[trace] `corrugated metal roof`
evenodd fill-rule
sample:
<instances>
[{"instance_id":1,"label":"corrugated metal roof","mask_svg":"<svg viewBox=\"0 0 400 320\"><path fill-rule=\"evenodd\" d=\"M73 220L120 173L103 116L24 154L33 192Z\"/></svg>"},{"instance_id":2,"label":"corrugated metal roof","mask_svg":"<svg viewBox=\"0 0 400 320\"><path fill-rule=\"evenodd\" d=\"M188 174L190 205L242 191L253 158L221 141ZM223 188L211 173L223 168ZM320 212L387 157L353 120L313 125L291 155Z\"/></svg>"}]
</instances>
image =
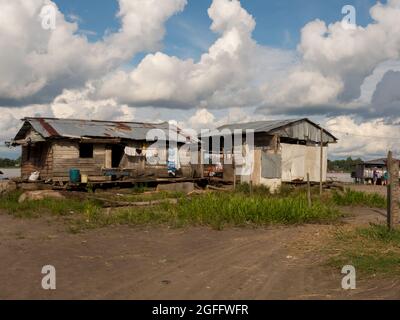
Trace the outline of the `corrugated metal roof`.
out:
<instances>
[{"instance_id":1,"label":"corrugated metal roof","mask_svg":"<svg viewBox=\"0 0 400 320\"><path fill-rule=\"evenodd\" d=\"M375 159L362 162L367 165L386 165L387 159L385 158L378 158L380 159Z\"/></svg>"},{"instance_id":2,"label":"corrugated metal roof","mask_svg":"<svg viewBox=\"0 0 400 320\"><path fill-rule=\"evenodd\" d=\"M228 129L232 131L240 129L244 131L247 130L254 130L254 132L267 132L267 133L271 131L288 125L295 122L300 121L298 120L299 119L295 120L291 119L293 120L278 120L262 121L246 123L241 123L225 125L218 128L218 130L221 130Z\"/></svg>"},{"instance_id":3,"label":"corrugated metal roof","mask_svg":"<svg viewBox=\"0 0 400 320\"><path fill-rule=\"evenodd\" d=\"M361 164L371 166L375 165L386 166L387 162L387 158L378 158L380 159L376 159L365 161ZM396 159L396 158L393 160L400 162L400 159Z\"/></svg>"},{"instance_id":4,"label":"corrugated metal roof","mask_svg":"<svg viewBox=\"0 0 400 320\"><path fill-rule=\"evenodd\" d=\"M241 130L244 132L247 130L252 130L256 133L266 133L272 135L277 135L281 137L319 142L320 142L320 131L321 127L307 118L300 119L276 120L230 124L219 127L216 131L211 131L209 135L205 136L222 136L221 131L224 130L230 130L232 133L236 130ZM323 129L323 142L335 143L338 139L325 129Z\"/></svg>"},{"instance_id":5,"label":"corrugated metal roof","mask_svg":"<svg viewBox=\"0 0 400 320\"><path fill-rule=\"evenodd\" d=\"M24 118L24 125L14 140L22 139L29 125L42 136L45 138L55 138L60 137L76 139L80 139L85 137L96 138L116 138L134 140L146 140L149 131L155 129L161 130L165 135L168 140L169 136L170 124L167 122L155 124L151 123L102 121L90 120L60 119L54 118ZM193 142L198 142L197 138L187 136L177 127L171 126L171 130L175 130L178 134L177 142L186 143L188 138Z\"/></svg>"}]
</instances>

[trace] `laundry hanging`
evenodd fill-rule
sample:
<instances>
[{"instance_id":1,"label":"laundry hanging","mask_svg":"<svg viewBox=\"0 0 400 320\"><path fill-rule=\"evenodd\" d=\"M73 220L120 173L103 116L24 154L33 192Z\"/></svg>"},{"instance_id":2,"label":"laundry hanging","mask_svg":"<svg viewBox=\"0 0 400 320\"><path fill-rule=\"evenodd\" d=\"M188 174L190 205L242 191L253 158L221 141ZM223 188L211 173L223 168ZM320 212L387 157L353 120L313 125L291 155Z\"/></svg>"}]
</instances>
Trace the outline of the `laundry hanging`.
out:
<instances>
[{"instance_id":1,"label":"laundry hanging","mask_svg":"<svg viewBox=\"0 0 400 320\"><path fill-rule=\"evenodd\" d=\"M145 154L145 152L141 149L139 149L131 147L125 147L124 153L128 156L134 157L139 156L144 156Z\"/></svg>"}]
</instances>

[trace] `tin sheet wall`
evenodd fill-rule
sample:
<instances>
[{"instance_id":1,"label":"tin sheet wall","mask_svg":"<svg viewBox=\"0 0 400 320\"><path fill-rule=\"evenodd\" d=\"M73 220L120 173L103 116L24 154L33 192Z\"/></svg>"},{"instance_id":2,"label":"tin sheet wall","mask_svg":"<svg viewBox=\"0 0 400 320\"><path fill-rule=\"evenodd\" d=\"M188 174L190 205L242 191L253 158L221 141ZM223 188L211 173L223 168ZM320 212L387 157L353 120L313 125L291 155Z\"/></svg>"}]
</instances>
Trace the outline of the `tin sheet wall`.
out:
<instances>
[{"instance_id":1,"label":"tin sheet wall","mask_svg":"<svg viewBox=\"0 0 400 320\"><path fill-rule=\"evenodd\" d=\"M310 175L310 180L313 182L320 182L320 146L309 146L285 144L281 144L282 150L282 182L289 182L297 180L301 180L306 181L308 172ZM324 146L323 151L323 181L325 182L327 178L327 170L328 148Z\"/></svg>"}]
</instances>

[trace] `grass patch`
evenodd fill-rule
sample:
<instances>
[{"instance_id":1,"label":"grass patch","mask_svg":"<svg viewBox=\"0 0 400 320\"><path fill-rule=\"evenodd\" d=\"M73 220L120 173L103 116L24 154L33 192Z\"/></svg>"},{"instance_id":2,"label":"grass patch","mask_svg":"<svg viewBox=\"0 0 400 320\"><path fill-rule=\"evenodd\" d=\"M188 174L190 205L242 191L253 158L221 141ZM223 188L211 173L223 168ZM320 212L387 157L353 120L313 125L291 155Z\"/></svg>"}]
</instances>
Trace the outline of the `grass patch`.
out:
<instances>
[{"instance_id":1,"label":"grass patch","mask_svg":"<svg viewBox=\"0 0 400 320\"><path fill-rule=\"evenodd\" d=\"M272 224L282 224L313 223L332 221L340 215L337 210L326 206L319 202L315 202L312 207L308 207L307 201L305 197L301 196L281 198L257 196L250 197L243 195L233 194L209 194L195 198L190 201L184 201L177 206L172 207L170 210L180 223L184 224L188 223L198 225L210 225L218 229L222 228L226 225L240 226L249 225L253 225L260 226Z\"/></svg>"},{"instance_id":2,"label":"grass patch","mask_svg":"<svg viewBox=\"0 0 400 320\"><path fill-rule=\"evenodd\" d=\"M389 231L386 226L374 224L366 228L358 228L354 230L338 231L328 250L332 253L334 252L333 256L329 259L328 264L335 267L340 268L346 265L352 265L356 268L357 272L367 275L377 274L382 275L400 275L400 229Z\"/></svg>"},{"instance_id":3,"label":"grass patch","mask_svg":"<svg viewBox=\"0 0 400 320\"><path fill-rule=\"evenodd\" d=\"M334 203L339 206L361 206L375 208L387 208L387 203L386 198L379 194L375 193L369 193L354 191L350 189L346 189L344 192L332 191L332 199Z\"/></svg>"},{"instance_id":4,"label":"grass patch","mask_svg":"<svg viewBox=\"0 0 400 320\"><path fill-rule=\"evenodd\" d=\"M150 208L125 208L113 210L111 214L93 210L84 222L80 221L77 227L86 228L101 227L116 224L134 225L165 224L175 227L196 226L209 226L219 230L227 226L241 227L246 226L264 226L274 224L292 224L311 223L332 222L342 215L336 209L315 201L312 207L308 207L306 198L302 196L283 198L256 196L249 197L243 194L210 193L190 198L184 198L176 205L166 203Z\"/></svg>"},{"instance_id":5,"label":"grass patch","mask_svg":"<svg viewBox=\"0 0 400 320\"><path fill-rule=\"evenodd\" d=\"M160 200L175 198L179 199L185 197L185 194L181 192L158 192L154 193L147 193L149 194L141 193L137 194L133 193L100 193L96 194L99 198L112 201L131 202L144 202Z\"/></svg>"},{"instance_id":6,"label":"grass patch","mask_svg":"<svg viewBox=\"0 0 400 320\"><path fill-rule=\"evenodd\" d=\"M87 200L84 201L76 199L46 199L35 201L26 201L20 204L18 200L22 192L16 191L0 197L0 209L5 211L8 214L21 218L36 218L44 214L49 214L55 216L65 216L84 212L88 206L92 206L101 207L95 201Z\"/></svg>"},{"instance_id":7,"label":"grass patch","mask_svg":"<svg viewBox=\"0 0 400 320\"><path fill-rule=\"evenodd\" d=\"M341 214L335 207L315 199L309 208L305 194L299 193L288 196L271 195L267 189L255 188L251 196L244 190L228 193L209 193L188 197L180 193L125 194L117 195L99 193L99 198L109 197L113 200L132 202L139 202L172 198L179 198L179 204L164 203L150 207L139 207L108 209L102 208L101 203L94 200L64 199L60 200L48 199L18 203L19 193L13 193L0 199L0 209L15 216L32 218L45 214L49 214L57 216L69 216L65 220L72 232L79 232L80 230L115 225L168 225L174 227L197 226L209 226L219 230L227 226L241 227L246 226L263 226L275 224L330 223L339 218Z\"/></svg>"},{"instance_id":8,"label":"grass patch","mask_svg":"<svg viewBox=\"0 0 400 320\"><path fill-rule=\"evenodd\" d=\"M266 186L262 185L252 186L248 183L243 183L236 185L236 189L233 191L236 193L250 195L250 194L257 195L262 195L267 196L271 195L270 189Z\"/></svg>"}]
</instances>

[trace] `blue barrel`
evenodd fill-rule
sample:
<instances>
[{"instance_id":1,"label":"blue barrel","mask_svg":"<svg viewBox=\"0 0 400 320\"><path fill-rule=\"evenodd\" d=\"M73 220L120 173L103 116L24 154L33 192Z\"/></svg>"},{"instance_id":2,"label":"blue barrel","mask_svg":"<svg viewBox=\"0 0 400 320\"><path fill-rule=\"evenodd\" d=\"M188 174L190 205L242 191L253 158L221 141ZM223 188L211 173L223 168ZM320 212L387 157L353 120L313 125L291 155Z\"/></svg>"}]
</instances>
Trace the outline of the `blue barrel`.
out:
<instances>
[{"instance_id":1,"label":"blue barrel","mask_svg":"<svg viewBox=\"0 0 400 320\"><path fill-rule=\"evenodd\" d=\"M70 177L70 182L74 184L80 183L80 170L76 169L70 169L69 173Z\"/></svg>"}]
</instances>

